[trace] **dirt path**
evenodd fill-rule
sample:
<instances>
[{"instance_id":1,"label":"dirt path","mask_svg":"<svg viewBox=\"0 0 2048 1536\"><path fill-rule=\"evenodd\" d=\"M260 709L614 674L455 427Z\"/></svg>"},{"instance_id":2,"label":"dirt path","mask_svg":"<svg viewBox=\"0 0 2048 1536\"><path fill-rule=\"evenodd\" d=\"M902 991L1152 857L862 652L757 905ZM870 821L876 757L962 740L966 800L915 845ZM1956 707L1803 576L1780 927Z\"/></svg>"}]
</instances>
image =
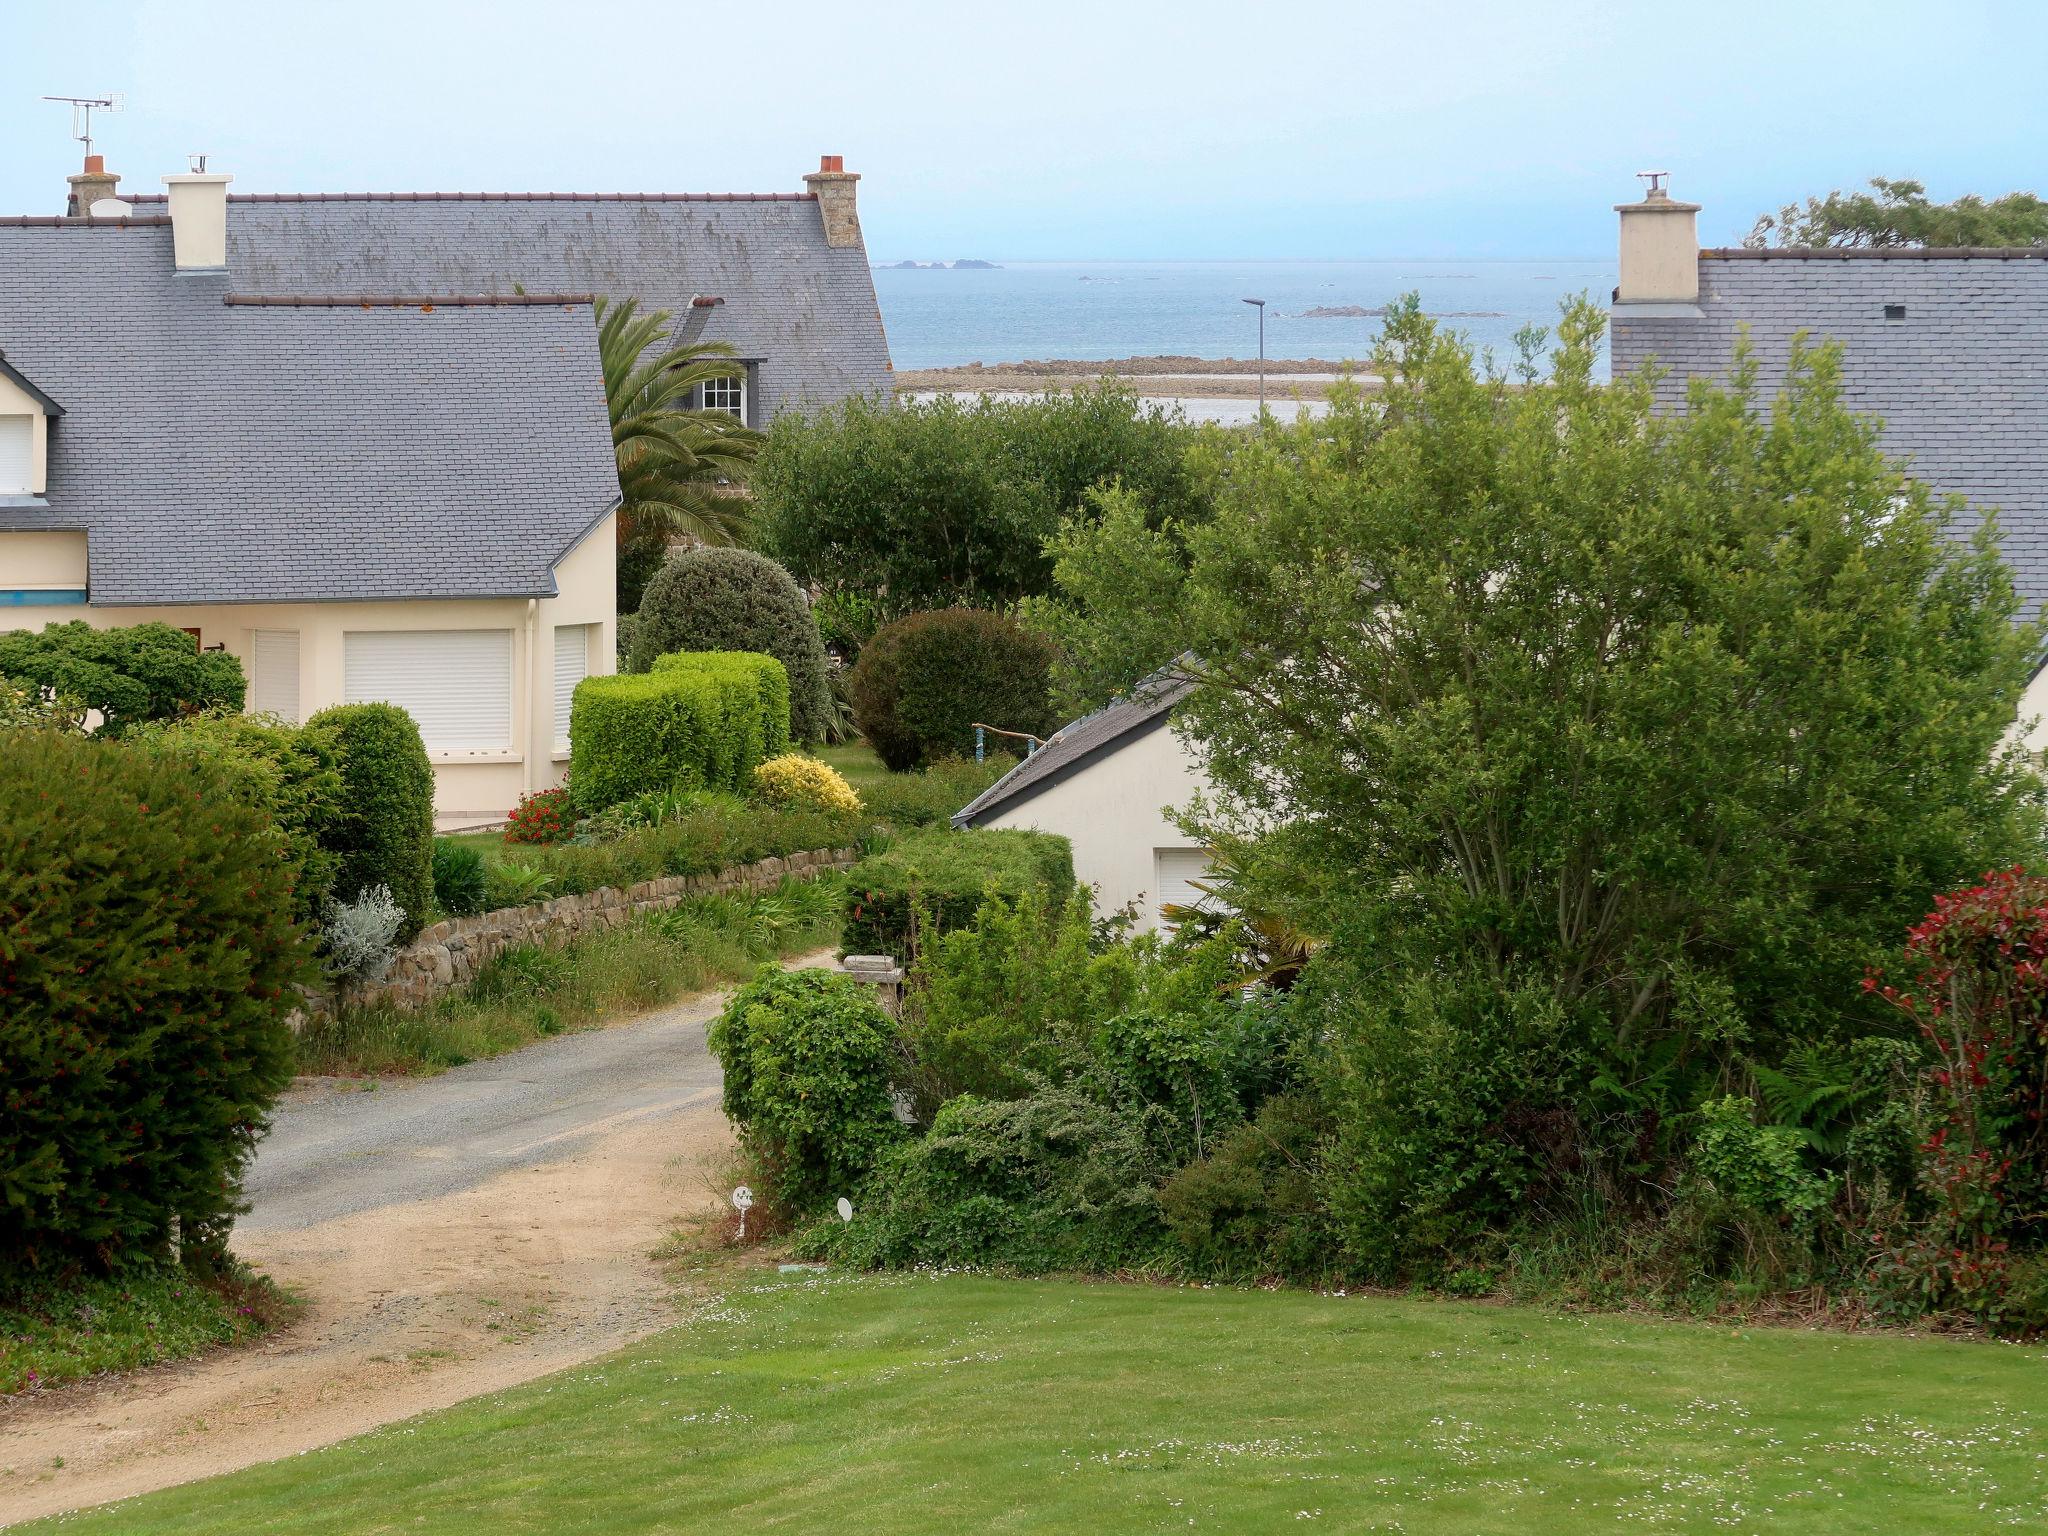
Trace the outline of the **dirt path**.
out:
<instances>
[{"instance_id":1,"label":"dirt path","mask_svg":"<svg viewBox=\"0 0 2048 1536\"><path fill-rule=\"evenodd\" d=\"M658 1330L675 1319L672 1294L649 1255L681 1213L710 1203L702 1172L730 1144L703 1033L720 1000L713 995L611 1030L578 1035L419 1083L385 1085L373 1093L303 1092L285 1107L249 1181L256 1208L237 1230L236 1251L310 1302L303 1320L267 1344L59 1391L0 1409L0 1524L101 1503L279 1458L574 1365Z\"/></svg>"}]
</instances>

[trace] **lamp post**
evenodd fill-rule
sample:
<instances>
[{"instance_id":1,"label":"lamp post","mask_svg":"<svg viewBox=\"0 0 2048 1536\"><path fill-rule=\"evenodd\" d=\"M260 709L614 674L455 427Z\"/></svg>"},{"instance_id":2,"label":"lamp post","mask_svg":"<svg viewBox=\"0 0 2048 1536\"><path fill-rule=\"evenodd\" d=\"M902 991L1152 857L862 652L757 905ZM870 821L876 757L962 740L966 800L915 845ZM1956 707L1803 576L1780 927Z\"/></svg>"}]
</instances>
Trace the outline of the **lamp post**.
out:
<instances>
[{"instance_id":1,"label":"lamp post","mask_svg":"<svg viewBox=\"0 0 2048 1536\"><path fill-rule=\"evenodd\" d=\"M1259 418L1262 426L1265 418L1265 357L1264 334L1264 311L1267 301L1262 298L1246 298L1241 301L1254 307L1258 310L1259 364L1258 372L1259 390Z\"/></svg>"}]
</instances>

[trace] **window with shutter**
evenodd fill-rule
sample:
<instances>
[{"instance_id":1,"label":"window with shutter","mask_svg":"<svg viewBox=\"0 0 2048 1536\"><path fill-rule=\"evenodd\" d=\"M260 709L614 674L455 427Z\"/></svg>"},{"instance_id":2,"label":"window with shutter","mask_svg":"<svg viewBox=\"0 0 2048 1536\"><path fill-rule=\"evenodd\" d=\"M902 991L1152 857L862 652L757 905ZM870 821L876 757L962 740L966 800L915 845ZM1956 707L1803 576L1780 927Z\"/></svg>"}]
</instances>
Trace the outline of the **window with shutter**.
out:
<instances>
[{"instance_id":1,"label":"window with shutter","mask_svg":"<svg viewBox=\"0 0 2048 1536\"><path fill-rule=\"evenodd\" d=\"M413 715L429 751L503 751L512 747L513 633L508 630L350 632L344 636L345 664L344 696L347 702L390 702Z\"/></svg>"},{"instance_id":2,"label":"window with shutter","mask_svg":"<svg viewBox=\"0 0 2048 1536\"><path fill-rule=\"evenodd\" d=\"M572 702L575 686L587 676L591 625L557 626L554 633L554 739L558 747L568 743Z\"/></svg>"},{"instance_id":3,"label":"window with shutter","mask_svg":"<svg viewBox=\"0 0 2048 1536\"><path fill-rule=\"evenodd\" d=\"M1161 848L1155 850L1155 885L1157 892L1154 908L1162 927L1177 927L1163 916L1163 909L1169 906L1194 907L1206 903L1212 908L1217 905L1215 898L1196 888L1194 882L1204 880L1210 871L1207 850L1199 847Z\"/></svg>"},{"instance_id":4,"label":"window with shutter","mask_svg":"<svg viewBox=\"0 0 2048 1536\"><path fill-rule=\"evenodd\" d=\"M298 631L257 630L253 635L253 678L249 695L252 712L275 714L296 724L300 719L300 636Z\"/></svg>"},{"instance_id":5,"label":"window with shutter","mask_svg":"<svg viewBox=\"0 0 2048 1536\"><path fill-rule=\"evenodd\" d=\"M30 491L33 448L33 418L28 415L0 415L0 495L26 494Z\"/></svg>"}]
</instances>

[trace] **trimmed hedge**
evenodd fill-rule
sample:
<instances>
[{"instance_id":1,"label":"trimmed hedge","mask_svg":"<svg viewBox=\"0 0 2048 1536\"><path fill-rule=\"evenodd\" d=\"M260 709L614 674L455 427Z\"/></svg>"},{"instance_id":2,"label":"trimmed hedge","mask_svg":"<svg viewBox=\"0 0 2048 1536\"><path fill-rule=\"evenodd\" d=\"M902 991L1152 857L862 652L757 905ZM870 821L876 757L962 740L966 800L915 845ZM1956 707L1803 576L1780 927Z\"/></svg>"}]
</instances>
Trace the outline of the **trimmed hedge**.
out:
<instances>
[{"instance_id":1,"label":"trimmed hedge","mask_svg":"<svg viewBox=\"0 0 2048 1536\"><path fill-rule=\"evenodd\" d=\"M975 722L1044 737L1058 723L1050 703L1050 671L1055 652L1052 642L1002 614L959 608L914 614L883 627L870 641L845 681L859 728L888 767L899 773L941 758L972 755ZM995 738L990 745L1008 745L1008 738Z\"/></svg>"},{"instance_id":2,"label":"trimmed hedge","mask_svg":"<svg viewBox=\"0 0 2048 1536\"><path fill-rule=\"evenodd\" d=\"M366 889L386 885L408 916L401 938L409 938L426 920L433 898L433 770L416 723L404 709L387 703L364 703L330 707L309 718L308 727L330 731L339 748L343 788L342 818L334 842L340 861L333 892L340 901L352 901Z\"/></svg>"},{"instance_id":3,"label":"trimmed hedge","mask_svg":"<svg viewBox=\"0 0 2048 1536\"><path fill-rule=\"evenodd\" d=\"M818 627L801 591L786 570L770 558L745 549L700 547L672 554L646 588L633 629L629 670L648 671L659 655L682 652L750 651L774 656L787 673L789 738L808 745L823 741L832 713L826 658Z\"/></svg>"},{"instance_id":4,"label":"trimmed hedge","mask_svg":"<svg viewBox=\"0 0 2048 1536\"><path fill-rule=\"evenodd\" d=\"M100 630L82 620L47 624L39 633L23 630L0 632L0 674L47 687L101 712L103 734L118 735L138 724L213 709L242 710L247 687L239 660L224 651L200 651L189 632L157 622Z\"/></svg>"},{"instance_id":5,"label":"trimmed hedge","mask_svg":"<svg viewBox=\"0 0 2048 1536\"><path fill-rule=\"evenodd\" d=\"M246 1162L292 1069L291 984L310 978L310 948L292 917L291 879L266 813L245 801L223 763L136 753L113 741L39 731L11 733L0 756L0 1126L0 1280L77 1265L106 1270L169 1254L174 1220L187 1257L222 1253Z\"/></svg>"},{"instance_id":6,"label":"trimmed hedge","mask_svg":"<svg viewBox=\"0 0 2048 1536\"><path fill-rule=\"evenodd\" d=\"M750 652L696 652L661 656L650 672L587 678L577 686L572 707L570 784L576 807L591 814L644 791L710 788L745 790L757 764L786 750L789 742L788 681L783 665L772 657Z\"/></svg>"},{"instance_id":7,"label":"trimmed hedge","mask_svg":"<svg viewBox=\"0 0 2048 1536\"><path fill-rule=\"evenodd\" d=\"M1014 900L1030 892L1042 893L1048 907L1061 905L1074 886L1071 846L1065 837L1019 829L931 830L915 833L857 864L849 873L842 947L845 953L889 954L908 961L926 938L972 925L985 897L991 893Z\"/></svg>"}]
</instances>

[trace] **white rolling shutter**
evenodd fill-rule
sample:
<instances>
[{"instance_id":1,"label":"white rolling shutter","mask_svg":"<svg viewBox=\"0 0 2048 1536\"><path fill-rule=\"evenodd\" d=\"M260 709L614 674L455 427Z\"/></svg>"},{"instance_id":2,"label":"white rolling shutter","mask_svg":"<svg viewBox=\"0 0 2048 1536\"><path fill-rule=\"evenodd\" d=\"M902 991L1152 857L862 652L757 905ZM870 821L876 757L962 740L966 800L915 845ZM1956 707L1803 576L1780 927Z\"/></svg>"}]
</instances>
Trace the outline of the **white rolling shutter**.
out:
<instances>
[{"instance_id":1,"label":"white rolling shutter","mask_svg":"<svg viewBox=\"0 0 2048 1536\"><path fill-rule=\"evenodd\" d=\"M1155 850L1155 885L1158 893L1153 908L1157 917L1167 905L1194 906L1206 900L1215 903L1206 893L1195 888L1193 882L1207 878L1209 867L1207 851L1199 847L1163 848ZM1173 926L1160 916L1161 926Z\"/></svg>"},{"instance_id":2,"label":"white rolling shutter","mask_svg":"<svg viewBox=\"0 0 2048 1536\"><path fill-rule=\"evenodd\" d=\"M506 750L512 746L512 631L504 630L352 632L345 634L345 702L389 702L413 715L429 751Z\"/></svg>"},{"instance_id":3,"label":"white rolling shutter","mask_svg":"<svg viewBox=\"0 0 2048 1536\"><path fill-rule=\"evenodd\" d=\"M27 415L0 415L0 494L26 494L30 491L31 475L33 418Z\"/></svg>"},{"instance_id":4,"label":"white rolling shutter","mask_svg":"<svg viewBox=\"0 0 2048 1536\"><path fill-rule=\"evenodd\" d=\"M253 712L275 714L296 724L300 719L300 636L298 631L260 630L253 632L253 682L250 692L250 707Z\"/></svg>"},{"instance_id":5,"label":"white rolling shutter","mask_svg":"<svg viewBox=\"0 0 2048 1536\"><path fill-rule=\"evenodd\" d=\"M558 743L567 743L574 689L588 674L589 637L590 625L556 626L554 633L554 740Z\"/></svg>"}]
</instances>

